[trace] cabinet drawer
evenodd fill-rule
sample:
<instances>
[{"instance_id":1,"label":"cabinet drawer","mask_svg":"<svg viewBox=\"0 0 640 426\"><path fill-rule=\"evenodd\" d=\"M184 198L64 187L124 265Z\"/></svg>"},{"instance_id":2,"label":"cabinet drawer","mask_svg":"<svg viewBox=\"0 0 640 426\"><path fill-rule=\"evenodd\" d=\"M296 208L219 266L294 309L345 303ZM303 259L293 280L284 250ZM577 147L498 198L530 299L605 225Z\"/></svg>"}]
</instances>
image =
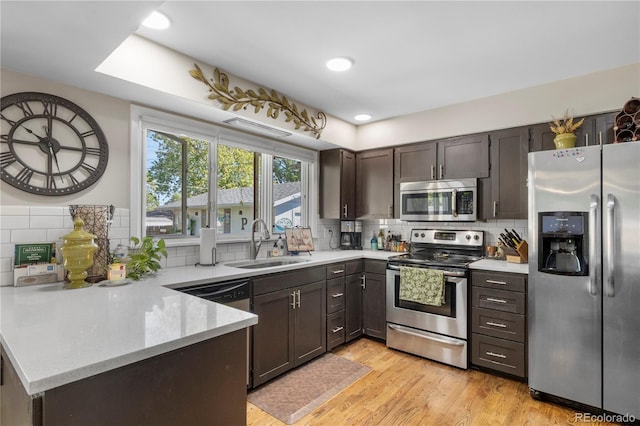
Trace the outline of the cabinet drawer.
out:
<instances>
[{"instance_id":1,"label":"cabinet drawer","mask_svg":"<svg viewBox=\"0 0 640 426\"><path fill-rule=\"evenodd\" d=\"M345 295L344 278L336 278L334 279L327 280L327 313L330 314L344 309Z\"/></svg>"},{"instance_id":2,"label":"cabinet drawer","mask_svg":"<svg viewBox=\"0 0 640 426\"><path fill-rule=\"evenodd\" d=\"M353 260L355 261L350 261L346 262L345 267L346 265L346 275L358 274L363 272L363 261L361 260Z\"/></svg>"},{"instance_id":3,"label":"cabinet drawer","mask_svg":"<svg viewBox=\"0 0 640 426\"><path fill-rule=\"evenodd\" d=\"M297 271L281 273L277 273L269 275L257 277L252 279L254 296L284 289L296 286L325 280L325 266L319 266L302 269Z\"/></svg>"},{"instance_id":4,"label":"cabinet drawer","mask_svg":"<svg viewBox=\"0 0 640 426\"><path fill-rule=\"evenodd\" d=\"M472 307L472 332L479 333L500 338L525 343L526 319L524 315L487 309Z\"/></svg>"},{"instance_id":5,"label":"cabinet drawer","mask_svg":"<svg viewBox=\"0 0 640 426\"><path fill-rule=\"evenodd\" d=\"M526 377L526 369L525 348L524 344L473 333L472 336L472 363L476 365L504 372L519 377Z\"/></svg>"},{"instance_id":6,"label":"cabinet drawer","mask_svg":"<svg viewBox=\"0 0 640 426\"><path fill-rule=\"evenodd\" d=\"M526 298L526 294L517 292L506 291L473 286L472 295L473 306L484 308L493 309L501 311L521 314L525 314Z\"/></svg>"},{"instance_id":7,"label":"cabinet drawer","mask_svg":"<svg viewBox=\"0 0 640 426\"><path fill-rule=\"evenodd\" d=\"M327 316L327 350L330 350L339 345L345 342L345 321L344 312L340 311Z\"/></svg>"},{"instance_id":8,"label":"cabinet drawer","mask_svg":"<svg viewBox=\"0 0 640 426\"><path fill-rule=\"evenodd\" d=\"M368 273L380 274L385 275L386 273L386 261L375 260L365 259L364 262L364 271Z\"/></svg>"},{"instance_id":9,"label":"cabinet drawer","mask_svg":"<svg viewBox=\"0 0 640 426\"><path fill-rule=\"evenodd\" d=\"M526 287L527 277L519 274L513 274L493 272L476 271L472 271L471 280L472 285L511 291L526 292Z\"/></svg>"},{"instance_id":10,"label":"cabinet drawer","mask_svg":"<svg viewBox=\"0 0 640 426\"><path fill-rule=\"evenodd\" d=\"M339 264L335 264L326 266L326 278L327 280L339 277L343 277L345 274L345 265L346 264L343 263Z\"/></svg>"}]
</instances>

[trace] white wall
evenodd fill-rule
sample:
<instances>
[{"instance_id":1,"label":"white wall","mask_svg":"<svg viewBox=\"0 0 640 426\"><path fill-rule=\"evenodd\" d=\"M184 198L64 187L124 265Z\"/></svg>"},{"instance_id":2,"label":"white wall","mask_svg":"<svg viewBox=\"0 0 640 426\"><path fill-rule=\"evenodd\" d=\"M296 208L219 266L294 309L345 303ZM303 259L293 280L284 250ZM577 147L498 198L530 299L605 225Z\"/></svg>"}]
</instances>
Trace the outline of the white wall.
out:
<instances>
[{"instance_id":1,"label":"white wall","mask_svg":"<svg viewBox=\"0 0 640 426\"><path fill-rule=\"evenodd\" d=\"M561 117L567 108L572 115L578 116L621 110L625 102L631 98L640 96L640 63L618 68L495 96L359 126L357 130L356 150L361 150L379 147L431 140L448 137L502 129L538 123L549 122L553 117ZM416 96L429 96L425 93Z\"/></svg>"}]
</instances>

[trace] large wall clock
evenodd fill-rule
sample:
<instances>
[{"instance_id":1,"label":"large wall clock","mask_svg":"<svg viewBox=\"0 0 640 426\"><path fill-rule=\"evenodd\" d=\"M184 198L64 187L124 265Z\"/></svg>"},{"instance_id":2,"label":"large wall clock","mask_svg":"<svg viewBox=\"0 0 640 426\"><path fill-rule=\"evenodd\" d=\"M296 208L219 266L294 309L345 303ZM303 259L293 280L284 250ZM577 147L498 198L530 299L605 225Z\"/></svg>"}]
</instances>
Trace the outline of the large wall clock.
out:
<instances>
[{"instance_id":1,"label":"large wall clock","mask_svg":"<svg viewBox=\"0 0 640 426\"><path fill-rule=\"evenodd\" d=\"M35 194L54 196L72 194L84 190L96 182L105 171L108 160L108 145L103 132L95 120L83 109L69 100L50 94L31 92L24 92L4 96L1 100L0 131L0 168L2 181L21 190Z\"/></svg>"}]
</instances>

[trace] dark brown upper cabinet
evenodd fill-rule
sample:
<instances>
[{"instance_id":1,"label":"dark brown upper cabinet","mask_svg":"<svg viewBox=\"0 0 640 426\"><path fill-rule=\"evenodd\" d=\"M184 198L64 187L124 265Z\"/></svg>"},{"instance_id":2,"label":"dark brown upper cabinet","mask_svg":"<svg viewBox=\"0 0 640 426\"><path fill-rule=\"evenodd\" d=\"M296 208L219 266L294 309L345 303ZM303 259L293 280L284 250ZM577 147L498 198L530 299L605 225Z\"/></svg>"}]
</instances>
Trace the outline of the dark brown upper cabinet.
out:
<instances>
[{"instance_id":1,"label":"dark brown upper cabinet","mask_svg":"<svg viewBox=\"0 0 640 426\"><path fill-rule=\"evenodd\" d=\"M529 149L529 130L527 126L494 132L490 134L491 144L491 175L488 181L490 190L482 194L490 194L489 202L485 199L482 204L483 217L487 219L527 219L527 184L528 166L527 157Z\"/></svg>"},{"instance_id":2,"label":"dark brown upper cabinet","mask_svg":"<svg viewBox=\"0 0 640 426\"><path fill-rule=\"evenodd\" d=\"M576 146L587 146L614 143L615 138L613 128L615 124L615 120L616 112L586 116L583 125L575 131L576 137ZM551 150L556 149L553 140L556 135L550 130L548 122L531 126L531 133L532 137L531 146L531 151Z\"/></svg>"},{"instance_id":3,"label":"dark brown upper cabinet","mask_svg":"<svg viewBox=\"0 0 640 426\"><path fill-rule=\"evenodd\" d=\"M393 217L393 149L377 149L359 152L356 155L356 201L357 217L361 218L384 219Z\"/></svg>"},{"instance_id":4,"label":"dark brown upper cabinet","mask_svg":"<svg viewBox=\"0 0 640 426\"><path fill-rule=\"evenodd\" d=\"M437 179L485 178L489 176L489 137L487 133L481 133L448 139L442 141L438 141L438 152Z\"/></svg>"},{"instance_id":5,"label":"dark brown upper cabinet","mask_svg":"<svg viewBox=\"0 0 640 426\"><path fill-rule=\"evenodd\" d=\"M321 218L338 219L352 219L356 217L355 192L356 168L356 157L354 153L343 149L334 149L320 152L320 171L319 176L320 180L319 191L319 214Z\"/></svg>"}]
</instances>

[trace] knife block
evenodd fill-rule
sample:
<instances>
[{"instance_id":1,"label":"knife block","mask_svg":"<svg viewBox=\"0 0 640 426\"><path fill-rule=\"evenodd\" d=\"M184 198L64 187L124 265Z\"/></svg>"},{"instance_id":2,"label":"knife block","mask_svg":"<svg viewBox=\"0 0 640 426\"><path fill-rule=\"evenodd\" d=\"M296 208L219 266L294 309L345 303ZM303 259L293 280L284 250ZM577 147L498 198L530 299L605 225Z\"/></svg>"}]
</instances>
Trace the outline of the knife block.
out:
<instances>
[{"instance_id":1,"label":"knife block","mask_svg":"<svg viewBox=\"0 0 640 426\"><path fill-rule=\"evenodd\" d=\"M518 263L520 264L528 262L528 246L527 242L523 240L516 246L516 250L510 247L503 247L506 257L506 261L512 263Z\"/></svg>"}]
</instances>

